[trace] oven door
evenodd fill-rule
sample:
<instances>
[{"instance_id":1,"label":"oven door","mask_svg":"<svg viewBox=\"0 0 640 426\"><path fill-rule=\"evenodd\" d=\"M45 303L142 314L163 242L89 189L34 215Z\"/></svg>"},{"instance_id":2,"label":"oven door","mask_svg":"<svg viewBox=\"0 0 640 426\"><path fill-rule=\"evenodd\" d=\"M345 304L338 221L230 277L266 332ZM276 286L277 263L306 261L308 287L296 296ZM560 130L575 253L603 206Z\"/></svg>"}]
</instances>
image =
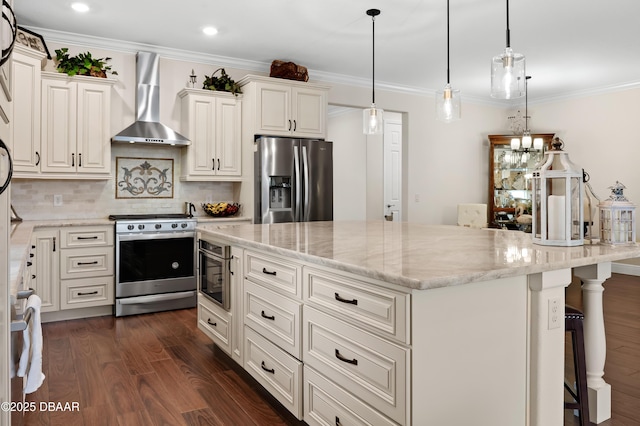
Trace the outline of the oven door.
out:
<instances>
[{"instance_id":1,"label":"oven door","mask_svg":"<svg viewBox=\"0 0 640 426\"><path fill-rule=\"evenodd\" d=\"M199 254L199 289L202 294L227 311L230 309L230 299L229 295L230 289L230 259L218 256L213 252L202 248L203 244L201 240Z\"/></svg>"},{"instance_id":2,"label":"oven door","mask_svg":"<svg viewBox=\"0 0 640 426\"><path fill-rule=\"evenodd\" d=\"M191 232L183 233L178 232L167 234L116 235L116 298L196 290L195 261L195 235Z\"/></svg>"}]
</instances>

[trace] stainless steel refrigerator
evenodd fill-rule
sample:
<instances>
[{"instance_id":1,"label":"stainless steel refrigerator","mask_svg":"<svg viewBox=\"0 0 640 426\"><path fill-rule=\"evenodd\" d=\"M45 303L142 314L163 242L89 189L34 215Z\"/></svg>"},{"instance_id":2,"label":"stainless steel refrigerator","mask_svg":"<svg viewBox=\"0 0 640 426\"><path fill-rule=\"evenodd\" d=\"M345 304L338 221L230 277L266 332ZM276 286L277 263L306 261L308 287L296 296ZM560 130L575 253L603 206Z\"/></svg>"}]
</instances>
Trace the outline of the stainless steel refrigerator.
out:
<instances>
[{"instance_id":1,"label":"stainless steel refrigerator","mask_svg":"<svg viewBox=\"0 0 640 426\"><path fill-rule=\"evenodd\" d=\"M322 221L333 220L333 169L332 142L320 140L285 138L278 137L261 137L256 140L257 149L254 154L255 198L254 222L265 224L288 222Z\"/></svg>"}]
</instances>

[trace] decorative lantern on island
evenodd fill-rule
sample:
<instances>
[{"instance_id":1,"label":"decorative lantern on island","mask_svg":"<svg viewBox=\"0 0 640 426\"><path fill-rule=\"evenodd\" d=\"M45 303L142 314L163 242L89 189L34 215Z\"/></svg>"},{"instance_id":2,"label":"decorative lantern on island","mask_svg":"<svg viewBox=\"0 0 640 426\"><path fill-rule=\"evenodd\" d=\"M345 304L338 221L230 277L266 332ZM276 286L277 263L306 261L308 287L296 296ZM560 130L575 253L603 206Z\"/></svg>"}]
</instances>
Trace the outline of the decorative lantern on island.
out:
<instances>
[{"instance_id":1,"label":"decorative lantern on island","mask_svg":"<svg viewBox=\"0 0 640 426\"><path fill-rule=\"evenodd\" d=\"M575 166L569 159L568 155L563 149L564 143L557 136L551 143L551 149L545 152L543 160L539 163L533 173L532 186L532 233L533 243L537 244L555 246L578 246L584 244L583 180L583 170Z\"/></svg>"},{"instance_id":2,"label":"decorative lantern on island","mask_svg":"<svg viewBox=\"0 0 640 426\"><path fill-rule=\"evenodd\" d=\"M610 197L599 204L601 242L607 244L631 244L636 242L636 227L635 206L624 196L623 191L626 187L621 183L616 181L615 185L608 188L612 190Z\"/></svg>"}]
</instances>

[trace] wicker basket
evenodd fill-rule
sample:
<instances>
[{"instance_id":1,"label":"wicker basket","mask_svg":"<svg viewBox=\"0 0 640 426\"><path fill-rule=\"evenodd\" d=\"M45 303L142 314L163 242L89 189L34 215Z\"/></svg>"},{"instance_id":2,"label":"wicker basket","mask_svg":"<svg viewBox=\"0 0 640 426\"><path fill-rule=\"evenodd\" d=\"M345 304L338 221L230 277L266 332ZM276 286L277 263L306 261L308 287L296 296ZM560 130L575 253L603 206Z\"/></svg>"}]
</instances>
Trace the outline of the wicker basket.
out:
<instances>
[{"instance_id":1,"label":"wicker basket","mask_svg":"<svg viewBox=\"0 0 640 426\"><path fill-rule=\"evenodd\" d=\"M298 65L292 62L286 62L278 60L274 60L271 65L270 73L270 77L280 78L308 82L308 72L306 67Z\"/></svg>"}]
</instances>

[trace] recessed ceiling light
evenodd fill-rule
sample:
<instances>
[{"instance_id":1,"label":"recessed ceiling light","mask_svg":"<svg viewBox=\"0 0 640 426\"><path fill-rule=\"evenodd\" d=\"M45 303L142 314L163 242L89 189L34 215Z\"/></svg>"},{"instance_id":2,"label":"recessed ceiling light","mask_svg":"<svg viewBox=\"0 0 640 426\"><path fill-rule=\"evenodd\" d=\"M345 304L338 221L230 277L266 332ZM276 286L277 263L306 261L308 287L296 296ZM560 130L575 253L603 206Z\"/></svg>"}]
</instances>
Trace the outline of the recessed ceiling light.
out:
<instances>
[{"instance_id":1,"label":"recessed ceiling light","mask_svg":"<svg viewBox=\"0 0 640 426\"><path fill-rule=\"evenodd\" d=\"M77 12L84 13L89 11L89 6L83 3L74 3L72 4L71 5L72 9L76 11Z\"/></svg>"},{"instance_id":2,"label":"recessed ceiling light","mask_svg":"<svg viewBox=\"0 0 640 426\"><path fill-rule=\"evenodd\" d=\"M218 31L216 28L212 27L206 27L204 28L203 29L203 33L210 36L214 35L218 33Z\"/></svg>"}]
</instances>

